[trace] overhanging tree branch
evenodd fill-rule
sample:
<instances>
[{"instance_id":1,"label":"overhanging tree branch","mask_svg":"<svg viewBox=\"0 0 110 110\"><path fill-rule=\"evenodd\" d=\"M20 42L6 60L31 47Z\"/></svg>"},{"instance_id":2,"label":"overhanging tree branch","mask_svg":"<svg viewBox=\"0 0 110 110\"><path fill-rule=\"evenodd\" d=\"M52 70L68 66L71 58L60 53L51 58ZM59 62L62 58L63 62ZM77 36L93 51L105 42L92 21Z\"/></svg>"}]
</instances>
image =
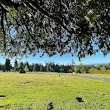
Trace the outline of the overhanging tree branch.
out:
<instances>
[{"instance_id":1,"label":"overhanging tree branch","mask_svg":"<svg viewBox=\"0 0 110 110\"><path fill-rule=\"evenodd\" d=\"M0 3L4 5L5 6L17 8L19 6L21 5L19 3L15 3L10 0L6 1L8 0L0 0Z\"/></svg>"},{"instance_id":2,"label":"overhanging tree branch","mask_svg":"<svg viewBox=\"0 0 110 110\"><path fill-rule=\"evenodd\" d=\"M48 54L50 54L53 52L61 54L61 52L64 53L76 53L78 57L83 57L87 54L88 55L95 54L96 50L100 50L105 54L109 52L110 50L110 40L109 27L110 9L109 0L102 0L98 1L94 0L88 2L88 3L83 0L77 2L70 0L62 0L62 4L61 2L60 4L61 0L28 0L16 0L16 2L13 1L15 0L0 0L0 18L1 23L0 26L0 35L2 35L0 38L2 44L6 43L7 49L6 51L9 55L12 51L13 54L15 49L14 45L12 48L12 42L10 42L12 36L13 38L13 34L9 36L8 32L12 33L13 28L15 31L14 35L15 34L14 38L19 44L20 52L15 52L20 54L25 50L22 48L28 47L32 47L31 49L31 53L35 53L37 49L41 49L42 50ZM55 49L50 49L52 46L53 48L55 44ZM96 45L97 49L93 47ZM1 51L5 52L2 48ZM9 10L6 13L5 10ZM6 37L6 40L2 40ZM26 44L31 44L29 45Z\"/></svg>"},{"instance_id":3,"label":"overhanging tree branch","mask_svg":"<svg viewBox=\"0 0 110 110\"><path fill-rule=\"evenodd\" d=\"M38 10L45 15L50 18L56 21L56 23L57 21L59 25L60 24L68 33L73 34L75 32L73 30L71 31L65 26L59 18L59 17L54 16L48 13L37 4L31 0L26 0L29 2L25 2L27 6L28 5L32 10L33 8L36 12Z\"/></svg>"},{"instance_id":4,"label":"overhanging tree branch","mask_svg":"<svg viewBox=\"0 0 110 110\"><path fill-rule=\"evenodd\" d=\"M74 32L74 30L69 30L62 22L59 17L53 16L53 15L48 13L37 4L33 1L31 0L27 0L27 2L23 2L32 9L34 9L36 12L38 10L45 15L50 18L54 20L64 28L68 33L73 34ZM19 3L15 3L10 0L7 1L9 2L7 2L4 0L0 0L1 3L6 6L13 7L16 9L18 9L16 8L20 6L20 4Z\"/></svg>"},{"instance_id":5,"label":"overhanging tree branch","mask_svg":"<svg viewBox=\"0 0 110 110\"><path fill-rule=\"evenodd\" d=\"M6 48L6 41L5 43L6 38L6 34L4 24L4 22L6 11L2 5L0 3L2 15L1 16L1 25L3 34L3 38L4 48Z\"/></svg>"}]
</instances>

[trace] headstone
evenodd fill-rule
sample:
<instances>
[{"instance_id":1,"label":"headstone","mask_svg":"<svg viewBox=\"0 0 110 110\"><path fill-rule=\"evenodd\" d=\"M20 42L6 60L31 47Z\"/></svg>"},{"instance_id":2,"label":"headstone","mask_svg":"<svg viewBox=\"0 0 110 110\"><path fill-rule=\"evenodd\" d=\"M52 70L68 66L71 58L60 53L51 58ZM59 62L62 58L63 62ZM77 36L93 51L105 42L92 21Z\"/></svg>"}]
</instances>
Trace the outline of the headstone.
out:
<instances>
[{"instance_id":1,"label":"headstone","mask_svg":"<svg viewBox=\"0 0 110 110\"><path fill-rule=\"evenodd\" d=\"M50 102L47 106L47 110L50 110L54 109L53 102Z\"/></svg>"},{"instance_id":2,"label":"headstone","mask_svg":"<svg viewBox=\"0 0 110 110\"><path fill-rule=\"evenodd\" d=\"M79 102L84 102L84 100L80 97L76 97L76 100Z\"/></svg>"}]
</instances>

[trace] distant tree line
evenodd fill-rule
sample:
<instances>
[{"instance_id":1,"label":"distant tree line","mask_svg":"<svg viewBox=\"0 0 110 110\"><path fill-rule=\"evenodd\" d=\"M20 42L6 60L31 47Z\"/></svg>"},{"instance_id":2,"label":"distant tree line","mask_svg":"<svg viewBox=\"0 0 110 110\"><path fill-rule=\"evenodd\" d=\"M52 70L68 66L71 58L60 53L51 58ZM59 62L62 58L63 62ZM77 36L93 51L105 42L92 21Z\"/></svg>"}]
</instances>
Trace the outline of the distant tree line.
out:
<instances>
[{"instance_id":1,"label":"distant tree line","mask_svg":"<svg viewBox=\"0 0 110 110\"><path fill-rule=\"evenodd\" d=\"M23 62L18 63L18 61L16 60L14 61L14 65L12 66L9 59L6 59L4 66L3 64L0 64L0 70L5 71L18 72L22 73L29 72L55 72L70 73L74 72L77 73L102 73L106 72L104 73L108 72L105 70L110 70L110 64L100 65L102 64L98 65L75 65L74 61L72 61L72 63L73 64L66 64L68 65L60 64L56 64L53 62L49 62L44 64L46 65L36 63L30 64L27 62L23 63Z\"/></svg>"},{"instance_id":2,"label":"distant tree line","mask_svg":"<svg viewBox=\"0 0 110 110\"><path fill-rule=\"evenodd\" d=\"M83 65L75 66L72 68L72 72L73 71L76 73L102 73L103 75L104 72L107 73L107 70L110 70L110 64L101 64L97 65ZM110 71L109 72L110 74Z\"/></svg>"},{"instance_id":3,"label":"distant tree line","mask_svg":"<svg viewBox=\"0 0 110 110\"><path fill-rule=\"evenodd\" d=\"M30 64L27 62L23 63L23 62L18 63L18 62L16 59L13 66L11 64L9 59L6 59L4 66L3 64L0 64L0 70L7 71L15 71L15 72L19 71L20 73L29 72L29 71L32 72L37 72L35 71L42 72L61 72L68 73L70 70L72 66L73 65L68 65L70 64L66 65L60 64L56 64L53 62L51 62L45 63L45 67L43 64L40 64L36 63Z\"/></svg>"}]
</instances>

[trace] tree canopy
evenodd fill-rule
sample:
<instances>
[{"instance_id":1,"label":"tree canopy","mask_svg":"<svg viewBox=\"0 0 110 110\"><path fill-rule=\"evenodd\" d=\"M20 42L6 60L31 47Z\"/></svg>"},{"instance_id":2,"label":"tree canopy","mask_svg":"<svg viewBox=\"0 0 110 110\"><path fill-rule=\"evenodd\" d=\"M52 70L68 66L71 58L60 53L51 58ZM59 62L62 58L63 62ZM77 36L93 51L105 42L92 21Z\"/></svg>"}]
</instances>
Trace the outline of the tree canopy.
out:
<instances>
[{"instance_id":1,"label":"tree canopy","mask_svg":"<svg viewBox=\"0 0 110 110\"><path fill-rule=\"evenodd\" d=\"M50 55L51 56L57 53L58 53L62 55L66 53L71 53L72 55L76 54L79 58L85 57L85 55L90 55L94 54L100 50L104 53L104 55L108 54L110 51L110 4L109 0L7 0L9 1L4 0L0 0L0 22L1 20L0 29L0 51L12 56L34 54L32 55L36 55L36 53L42 52L42 55L46 53Z\"/></svg>"}]
</instances>

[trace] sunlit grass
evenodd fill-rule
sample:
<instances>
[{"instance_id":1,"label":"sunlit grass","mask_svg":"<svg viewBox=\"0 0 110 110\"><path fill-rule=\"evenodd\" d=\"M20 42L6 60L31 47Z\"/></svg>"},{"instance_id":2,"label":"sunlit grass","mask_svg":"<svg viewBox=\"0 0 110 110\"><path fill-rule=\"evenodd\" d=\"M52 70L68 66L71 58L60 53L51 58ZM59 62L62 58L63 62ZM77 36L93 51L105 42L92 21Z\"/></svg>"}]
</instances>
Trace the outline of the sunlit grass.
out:
<instances>
[{"instance_id":1,"label":"sunlit grass","mask_svg":"<svg viewBox=\"0 0 110 110\"><path fill-rule=\"evenodd\" d=\"M81 78L76 76L64 75L59 75L59 73L54 74L52 73L46 74L42 73L34 74L36 73L31 74L27 74L9 73L4 73L6 74L0 73L0 95L3 95L7 97L0 97L0 110L5 109L13 110L20 109L26 110L30 109L35 110L46 110L47 106L50 102L54 102L53 103L55 110L109 110L110 106L110 83L108 82L99 81L88 79ZM85 101L83 102L78 102L76 99L76 97L80 97Z\"/></svg>"}]
</instances>

